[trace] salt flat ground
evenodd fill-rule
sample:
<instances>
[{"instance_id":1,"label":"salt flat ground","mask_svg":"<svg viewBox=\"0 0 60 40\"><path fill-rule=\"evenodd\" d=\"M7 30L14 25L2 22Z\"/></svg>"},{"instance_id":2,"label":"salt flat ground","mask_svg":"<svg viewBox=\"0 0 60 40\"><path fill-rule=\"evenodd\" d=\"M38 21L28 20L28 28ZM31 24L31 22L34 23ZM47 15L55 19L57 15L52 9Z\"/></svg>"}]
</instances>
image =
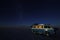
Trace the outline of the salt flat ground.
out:
<instances>
[{"instance_id":1,"label":"salt flat ground","mask_svg":"<svg viewBox=\"0 0 60 40\"><path fill-rule=\"evenodd\" d=\"M39 35L34 35L31 31L29 27L21 27L19 28L0 28L0 40L59 40L60 38L60 30L57 31L56 37L52 36L53 37L47 37L42 35L38 36Z\"/></svg>"}]
</instances>

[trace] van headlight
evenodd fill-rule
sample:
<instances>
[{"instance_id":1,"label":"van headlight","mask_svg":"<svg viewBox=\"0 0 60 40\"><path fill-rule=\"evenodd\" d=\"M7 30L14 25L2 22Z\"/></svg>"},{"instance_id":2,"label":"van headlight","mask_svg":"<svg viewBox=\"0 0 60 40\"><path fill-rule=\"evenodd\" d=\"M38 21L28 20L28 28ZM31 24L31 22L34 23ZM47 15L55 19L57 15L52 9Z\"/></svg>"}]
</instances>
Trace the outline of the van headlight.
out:
<instances>
[{"instance_id":1,"label":"van headlight","mask_svg":"<svg viewBox=\"0 0 60 40\"><path fill-rule=\"evenodd\" d=\"M48 31L48 29L45 29L45 31Z\"/></svg>"}]
</instances>

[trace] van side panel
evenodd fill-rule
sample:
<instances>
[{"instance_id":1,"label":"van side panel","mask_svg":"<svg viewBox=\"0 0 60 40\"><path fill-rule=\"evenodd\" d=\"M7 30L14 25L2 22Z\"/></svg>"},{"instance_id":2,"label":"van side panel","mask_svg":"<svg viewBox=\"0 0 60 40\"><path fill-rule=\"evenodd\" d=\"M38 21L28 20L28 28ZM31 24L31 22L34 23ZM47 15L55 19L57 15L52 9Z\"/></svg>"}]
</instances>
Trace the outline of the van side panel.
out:
<instances>
[{"instance_id":1,"label":"van side panel","mask_svg":"<svg viewBox=\"0 0 60 40\"><path fill-rule=\"evenodd\" d=\"M32 29L32 31L38 33L43 34L44 33L44 29Z\"/></svg>"}]
</instances>

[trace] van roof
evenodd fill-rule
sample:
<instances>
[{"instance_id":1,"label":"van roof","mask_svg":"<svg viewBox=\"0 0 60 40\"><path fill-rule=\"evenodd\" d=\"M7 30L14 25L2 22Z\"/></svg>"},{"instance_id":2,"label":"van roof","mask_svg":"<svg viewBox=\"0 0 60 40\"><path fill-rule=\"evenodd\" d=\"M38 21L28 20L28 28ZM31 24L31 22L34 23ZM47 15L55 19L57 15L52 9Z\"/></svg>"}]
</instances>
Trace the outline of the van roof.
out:
<instances>
[{"instance_id":1,"label":"van roof","mask_svg":"<svg viewBox=\"0 0 60 40\"><path fill-rule=\"evenodd\" d=\"M41 25L45 25L43 24L38 24Z\"/></svg>"}]
</instances>

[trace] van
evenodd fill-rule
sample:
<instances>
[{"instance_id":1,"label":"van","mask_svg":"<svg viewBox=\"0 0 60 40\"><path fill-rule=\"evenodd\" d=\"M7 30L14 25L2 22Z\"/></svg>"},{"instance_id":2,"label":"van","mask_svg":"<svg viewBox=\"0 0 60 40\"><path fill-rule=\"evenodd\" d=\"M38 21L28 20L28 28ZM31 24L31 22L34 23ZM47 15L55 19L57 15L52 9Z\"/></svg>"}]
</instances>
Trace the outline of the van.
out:
<instances>
[{"instance_id":1,"label":"van","mask_svg":"<svg viewBox=\"0 0 60 40\"><path fill-rule=\"evenodd\" d=\"M54 28L49 24L36 24L32 25L32 29L31 27L33 33L34 33L37 34L35 33L39 34L43 34L48 36L51 35L55 34Z\"/></svg>"}]
</instances>

